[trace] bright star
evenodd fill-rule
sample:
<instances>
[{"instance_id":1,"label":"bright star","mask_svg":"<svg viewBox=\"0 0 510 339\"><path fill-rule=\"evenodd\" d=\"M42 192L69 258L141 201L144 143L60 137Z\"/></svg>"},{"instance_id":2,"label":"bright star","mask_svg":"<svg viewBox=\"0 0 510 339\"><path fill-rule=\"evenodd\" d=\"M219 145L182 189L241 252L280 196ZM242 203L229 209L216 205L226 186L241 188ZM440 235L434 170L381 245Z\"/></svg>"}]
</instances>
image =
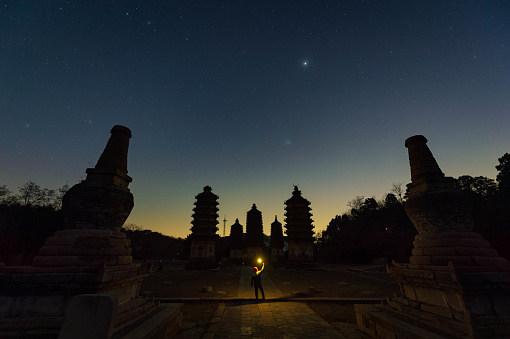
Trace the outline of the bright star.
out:
<instances>
[{"instance_id":1,"label":"bright star","mask_svg":"<svg viewBox=\"0 0 510 339\"><path fill-rule=\"evenodd\" d=\"M307 66L308 62L306 61L304 61L303 64L303 66Z\"/></svg>"}]
</instances>

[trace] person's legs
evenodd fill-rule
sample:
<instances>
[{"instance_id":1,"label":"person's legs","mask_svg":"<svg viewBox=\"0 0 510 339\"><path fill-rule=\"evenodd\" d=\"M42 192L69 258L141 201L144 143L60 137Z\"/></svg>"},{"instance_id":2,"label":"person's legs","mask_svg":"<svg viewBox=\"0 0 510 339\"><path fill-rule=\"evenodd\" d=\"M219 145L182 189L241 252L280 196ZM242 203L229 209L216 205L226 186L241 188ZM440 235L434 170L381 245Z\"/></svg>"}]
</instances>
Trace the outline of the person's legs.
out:
<instances>
[{"instance_id":1,"label":"person's legs","mask_svg":"<svg viewBox=\"0 0 510 339\"><path fill-rule=\"evenodd\" d=\"M260 288L263 300L265 300L265 298L264 291L262 286L261 284Z\"/></svg>"},{"instance_id":2,"label":"person's legs","mask_svg":"<svg viewBox=\"0 0 510 339\"><path fill-rule=\"evenodd\" d=\"M254 286L255 290L256 301L257 299L258 301L258 288L255 284L255 288Z\"/></svg>"}]
</instances>

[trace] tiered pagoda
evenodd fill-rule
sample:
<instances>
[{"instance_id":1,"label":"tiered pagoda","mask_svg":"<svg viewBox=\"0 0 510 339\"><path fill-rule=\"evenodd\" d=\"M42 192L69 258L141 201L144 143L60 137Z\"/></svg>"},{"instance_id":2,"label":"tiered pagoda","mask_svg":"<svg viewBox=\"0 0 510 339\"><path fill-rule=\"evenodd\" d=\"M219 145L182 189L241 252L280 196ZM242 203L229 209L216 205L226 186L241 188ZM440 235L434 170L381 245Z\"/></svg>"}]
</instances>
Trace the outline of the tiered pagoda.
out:
<instances>
[{"instance_id":1,"label":"tiered pagoda","mask_svg":"<svg viewBox=\"0 0 510 339\"><path fill-rule=\"evenodd\" d=\"M271 252L271 262L276 265L277 265L283 262L284 254L283 249L284 251L284 241L283 237L282 224L277 220L277 216L275 216L275 221L271 225L271 240L270 244Z\"/></svg>"},{"instance_id":2,"label":"tiered pagoda","mask_svg":"<svg viewBox=\"0 0 510 339\"><path fill-rule=\"evenodd\" d=\"M294 187L293 196L285 202L286 208L285 206L286 213L285 214L286 230L288 245L288 260L287 264L291 266L314 263L313 246L314 241L313 234L314 234L313 230L314 226L312 224L310 202L301 196L301 192L296 185Z\"/></svg>"},{"instance_id":3,"label":"tiered pagoda","mask_svg":"<svg viewBox=\"0 0 510 339\"><path fill-rule=\"evenodd\" d=\"M230 255L230 262L238 264L242 263L243 249L243 227L238 221L237 217L235 223L231 227L230 237L229 241Z\"/></svg>"},{"instance_id":4,"label":"tiered pagoda","mask_svg":"<svg viewBox=\"0 0 510 339\"><path fill-rule=\"evenodd\" d=\"M262 213L257 209L255 204L253 204L252 209L247 212L246 233L247 257L248 262L253 261L254 265L255 264L256 259L263 256L264 243L263 242L264 239L263 232Z\"/></svg>"},{"instance_id":5,"label":"tiered pagoda","mask_svg":"<svg viewBox=\"0 0 510 339\"><path fill-rule=\"evenodd\" d=\"M215 255L215 243L217 236L218 227L216 226L218 223L218 196L212 193L212 188L209 186L205 186L203 192L197 195L195 205L194 211L190 238L191 242L191 249L187 267L189 269L204 269L217 267Z\"/></svg>"}]
</instances>

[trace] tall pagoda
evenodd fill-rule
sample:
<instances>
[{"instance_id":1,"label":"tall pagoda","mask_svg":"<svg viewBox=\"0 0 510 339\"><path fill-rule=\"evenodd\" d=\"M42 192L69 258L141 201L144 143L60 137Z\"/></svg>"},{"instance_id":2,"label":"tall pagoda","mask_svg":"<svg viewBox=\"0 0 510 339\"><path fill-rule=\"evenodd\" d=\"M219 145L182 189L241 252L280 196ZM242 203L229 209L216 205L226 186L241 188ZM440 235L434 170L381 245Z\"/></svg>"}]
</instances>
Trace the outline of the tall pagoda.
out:
<instances>
[{"instance_id":1,"label":"tall pagoda","mask_svg":"<svg viewBox=\"0 0 510 339\"><path fill-rule=\"evenodd\" d=\"M246 233L247 255L248 260L252 260L255 262L256 259L263 256L264 243L263 242L264 238L263 233L262 214L257 208L255 204L253 204L252 209L247 212Z\"/></svg>"},{"instance_id":2,"label":"tall pagoda","mask_svg":"<svg viewBox=\"0 0 510 339\"><path fill-rule=\"evenodd\" d=\"M230 237L229 241L230 255L230 263L242 263L243 247L243 227L238 221L237 217L235 223L231 227Z\"/></svg>"},{"instance_id":3,"label":"tall pagoda","mask_svg":"<svg viewBox=\"0 0 510 339\"><path fill-rule=\"evenodd\" d=\"M277 265L283 261L284 254L283 249L284 251L284 241L283 237L282 224L277 220L277 216L275 216L275 221L271 225L271 240L270 244L271 252L271 259L272 263Z\"/></svg>"},{"instance_id":4,"label":"tall pagoda","mask_svg":"<svg viewBox=\"0 0 510 339\"><path fill-rule=\"evenodd\" d=\"M187 267L189 269L200 269L213 268L217 267L215 255L215 243L217 236L218 227L216 226L218 223L218 196L212 193L212 188L209 186L205 186L202 193L198 194L196 197L194 212L192 216L193 220L191 229L192 233L190 236L191 244L191 249Z\"/></svg>"},{"instance_id":5,"label":"tall pagoda","mask_svg":"<svg viewBox=\"0 0 510 339\"><path fill-rule=\"evenodd\" d=\"M295 185L292 197L285 202L286 208L285 206L286 213L285 214L286 230L288 245L288 265L293 266L293 265L310 264L314 262L313 247L314 240L313 235L312 215L309 201L302 197L301 192Z\"/></svg>"}]
</instances>

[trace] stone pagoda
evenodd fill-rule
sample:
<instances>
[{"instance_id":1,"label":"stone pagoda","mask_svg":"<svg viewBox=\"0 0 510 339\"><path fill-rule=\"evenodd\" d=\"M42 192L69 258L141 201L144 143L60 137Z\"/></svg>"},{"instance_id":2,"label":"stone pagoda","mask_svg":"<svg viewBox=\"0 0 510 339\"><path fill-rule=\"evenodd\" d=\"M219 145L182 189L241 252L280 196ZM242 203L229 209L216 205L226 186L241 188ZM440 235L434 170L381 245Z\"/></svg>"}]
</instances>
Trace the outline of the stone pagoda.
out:
<instances>
[{"instance_id":1,"label":"stone pagoda","mask_svg":"<svg viewBox=\"0 0 510 339\"><path fill-rule=\"evenodd\" d=\"M216 233L218 230L217 223L218 225L218 196L212 193L212 188L209 186L205 186L202 193L196 195L196 200L194 210L190 239L191 241L191 247L190 256L186 267L189 269L203 269L216 268L215 243L218 237Z\"/></svg>"},{"instance_id":2,"label":"stone pagoda","mask_svg":"<svg viewBox=\"0 0 510 339\"><path fill-rule=\"evenodd\" d=\"M252 209L247 212L246 233L246 240L247 262L252 262L255 266L257 258L263 258L264 254L264 240L263 229L262 214L257 208L255 204L253 204Z\"/></svg>"},{"instance_id":3,"label":"stone pagoda","mask_svg":"<svg viewBox=\"0 0 510 339\"><path fill-rule=\"evenodd\" d=\"M230 256L230 262L236 264L241 264L243 260L243 227L238 221L237 217L235 223L231 227L229 242Z\"/></svg>"},{"instance_id":4,"label":"stone pagoda","mask_svg":"<svg viewBox=\"0 0 510 339\"><path fill-rule=\"evenodd\" d=\"M282 228L282 224L277 220L277 216L275 216L275 221L271 225L271 240L270 244L271 252L271 262L276 265L283 263L284 255L284 241Z\"/></svg>"},{"instance_id":5,"label":"stone pagoda","mask_svg":"<svg viewBox=\"0 0 510 339\"><path fill-rule=\"evenodd\" d=\"M312 215L309 201L302 197L301 192L295 185L292 197L285 202L286 208L285 206L286 213L285 214L286 230L288 246L288 260L287 265L290 266L313 265L314 261L313 247L314 241L313 234Z\"/></svg>"},{"instance_id":6,"label":"stone pagoda","mask_svg":"<svg viewBox=\"0 0 510 339\"><path fill-rule=\"evenodd\" d=\"M411 182L408 186L409 196L405 206L406 212L419 233L416 237L409 263L394 263L387 267L388 273L399 283L401 294L388 299L386 305L355 305L358 327L363 334L373 338L510 338L510 262L501 256L478 234L473 232L472 205L468 197L454 188L453 179L444 175L426 144L427 140L424 136L418 135L407 139L405 145L408 149L411 172Z\"/></svg>"},{"instance_id":7,"label":"stone pagoda","mask_svg":"<svg viewBox=\"0 0 510 339\"><path fill-rule=\"evenodd\" d=\"M47 239L32 262L32 266L14 267L0 266L0 333L6 337L56 337L66 322L67 313L66 306L88 300L94 303L100 298L108 299L111 318L103 319L109 326L109 336L123 330L128 335L127 327L134 326L134 321L142 317L150 318L158 312L158 320L153 320L151 327L155 334L176 333L182 317L180 305L176 312L167 308L161 313L160 307L151 300L139 295L141 282L150 272L152 266L145 264L134 264L132 260L130 242L120 230L135 204L128 186L132 179L127 174L127 157L131 132L128 128L117 125L112 128L110 138L95 167L86 170L87 176L85 180L71 188L63 197L62 206L65 222L65 230L58 231ZM82 320L82 327L94 328L95 322L86 323ZM80 308L85 319L93 317L93 312L87 318L85 308ZM70 316L71 324L74 316Z\"/></svg>"}]
</instances>

